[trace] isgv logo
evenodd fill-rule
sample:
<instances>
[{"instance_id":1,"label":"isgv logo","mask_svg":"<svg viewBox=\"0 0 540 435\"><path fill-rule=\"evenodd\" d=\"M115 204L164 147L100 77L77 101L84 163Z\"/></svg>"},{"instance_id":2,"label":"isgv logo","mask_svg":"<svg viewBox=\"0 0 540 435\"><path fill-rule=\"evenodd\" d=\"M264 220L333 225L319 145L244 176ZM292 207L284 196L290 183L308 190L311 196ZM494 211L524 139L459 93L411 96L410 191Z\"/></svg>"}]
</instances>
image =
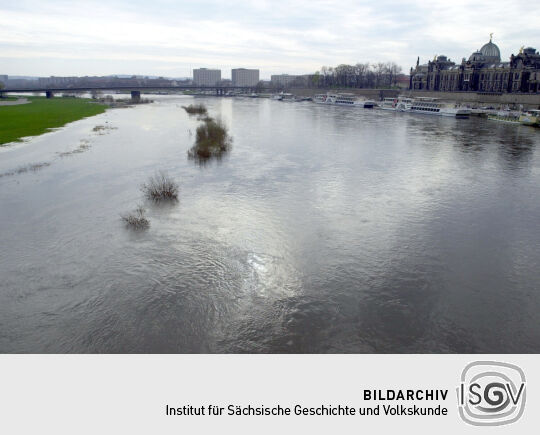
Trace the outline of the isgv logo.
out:
<instances>
[{"instance_id":1,"label":"isgv logo","mask_svg":"<svg viewBox=\"0 0 540 435\"><path fill-rule=\"evenodd\" d=\"M515 365L506 363L490 361L479 361L468 364L462 372L460 385L457 390L458 398L459 412L462 419L469 424L479 426L497 426L509 424L518 420L523 415L526 399L526 382L523 370Z\"/></svg>"}]
</instances>

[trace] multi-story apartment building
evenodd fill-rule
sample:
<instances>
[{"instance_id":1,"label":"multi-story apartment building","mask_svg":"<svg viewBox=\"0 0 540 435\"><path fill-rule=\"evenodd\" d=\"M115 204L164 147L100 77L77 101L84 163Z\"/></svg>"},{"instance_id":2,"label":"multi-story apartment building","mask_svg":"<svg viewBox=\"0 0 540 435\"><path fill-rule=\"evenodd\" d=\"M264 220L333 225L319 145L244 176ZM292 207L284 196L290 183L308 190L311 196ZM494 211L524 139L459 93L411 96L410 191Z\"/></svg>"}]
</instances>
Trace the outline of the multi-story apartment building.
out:
<instances>
[{"instance_id":1,"label":"multi-story apartment building","mask_svg":"<svg viewBox=\"0 0 540 435\"><path fill-rule=\"evenodd\" d=\"M299 76L295 75L284 74L281 74L277 75L271 75L271 84L278 86L281 86L286 87L292 84Z\"/></svg>"},{"instance_id":2,"label":"multi-story apartment building","mask_svg":"<svg viewBox=\"0 0 540 435\"><path fill-rule=\"evenodd\" d=\"M231 70L231 74L232 82L233 86L256 86L259 81L259 69L252 69L238 68Z\"/></svg>"},{"instance_id":3,"label":"multi-story apartment building","mask_svg":"<svg viewBox=\"0 0 540 435\"><path fill-rule=\"evenodd\" d=\"M214 69L200 68L193 70L193 80L194 84L202 86L213 86L217 84L221 79L221 69Z\"/></svg>"},{"instance_id":4,"label":"multi-story apartment building","mask_svg":"<svg viewBox=\"0 0 540 435\"><path fill-rule=\"evenodd\" d=\"M38 82L39 86L45 87L64 86L77 83L79 81L79 77L62 77L53 76L49 77L39 77Z\"/></svg>"}]
</instances>

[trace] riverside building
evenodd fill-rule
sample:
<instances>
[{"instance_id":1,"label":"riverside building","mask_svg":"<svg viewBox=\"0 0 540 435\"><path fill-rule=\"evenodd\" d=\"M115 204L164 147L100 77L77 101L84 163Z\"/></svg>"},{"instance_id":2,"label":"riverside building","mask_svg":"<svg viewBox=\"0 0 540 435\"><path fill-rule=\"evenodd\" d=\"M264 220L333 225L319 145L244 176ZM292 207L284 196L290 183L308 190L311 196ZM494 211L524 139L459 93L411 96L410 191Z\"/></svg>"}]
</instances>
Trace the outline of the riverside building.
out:
<instances>
[{"instance_id":1,"label":"riverside building","mask_svg":"<svg viewBox=\"0 0 540 435\"><path fill-rule=\"evenodd\" d=\"M220 82L221 78L221 69L214 69L200 68L193 70L193 80L196 85L205 86L213 86Z\"/></svg>"},{"instance_id":2,"label":"riverside building","mask_svg":"<svg viewBox=\"0 0 540 435\"><path fill-rule=\"evenodd\" d=\"M232 82L233 86L256 86L259 81L259 69L252 69L238 68L231 70L231 74Z\"/></svg>"},{"instance_id":3,"label":"riverside building","mask_svg":"<svg viewBox=\"0 0 540 435\"><path fill-rule=\"evenodd\" d=\"M281 74L277 75L271 75L271 83L275 85L280 86L286 87L293 83L299 76L295 75L284 74Z\"/></svg>"},{"instance_id":4,"label":"riverside building","mask_svg":"<svg viewBox=\"0 0 540 435\"><path fill-rule=\"evenodd\" d=\"M499 48L490 38L489 42L470 55L468 59L464 58L458 65L443 55L437 56L426 64L420 65L418 58L415 68L411 68L409 89L414 90L439 91L453 92L462 91L496 94L509 93L540 93L540 55L536 49L531 47L522 47L517 55L512 54L508 61L502 61Z\"/></svg>"}]
</instances>

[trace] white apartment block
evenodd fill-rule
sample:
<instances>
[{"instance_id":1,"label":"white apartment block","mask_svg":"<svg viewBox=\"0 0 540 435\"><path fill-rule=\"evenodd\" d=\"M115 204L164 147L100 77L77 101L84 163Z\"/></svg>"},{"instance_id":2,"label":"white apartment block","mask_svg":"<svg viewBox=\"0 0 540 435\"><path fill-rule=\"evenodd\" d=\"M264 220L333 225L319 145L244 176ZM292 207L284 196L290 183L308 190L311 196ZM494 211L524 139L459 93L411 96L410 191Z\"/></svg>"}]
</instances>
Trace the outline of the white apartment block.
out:
<instances>
[{"instance_id":1,"label":"white apartment block","mask_svg":"<svg viewBox=\"0 0 540 435\"><path fill-rule=\"evenodd\" d=\"M286 87L296 80L299 76L295 75L284 74L280 74L278 75L271 75L271 83L277 85Z\"/></svg>"},{"instance_id":2,"label":"white apartment block","mask_svg":"<svg viewBox=\"0 0 540 435\"><path fill-rule=\"evenodd\" d=\"M232 82L233 86L256 86L259 81L259 69L252 69L238 68L231 70L231 74Z\"/></svg>"},{"instance_id":3,"label":"white apartment block","mask_svg":"<svg viewBox=\"0 0 540 435\"><path fill-rule=\"evenodd\" d=\"M77 77L65 77L52 76L48 77L38 77L38 84L41 86L67 86L65 85L76 83L80 79Z\"/></svg>"},{"instance_id":4,"label":"white apartment block","mask_svg":"<svg viewBox=\"0 0 540 435\"><path fill-rule=\"evenodd\" d=\"M193 70L193 80L196 85L205 86L213 86L217 84L221 79L221 70L217 69L212 69L201 68Z\"/></svg>"}]
</instances>

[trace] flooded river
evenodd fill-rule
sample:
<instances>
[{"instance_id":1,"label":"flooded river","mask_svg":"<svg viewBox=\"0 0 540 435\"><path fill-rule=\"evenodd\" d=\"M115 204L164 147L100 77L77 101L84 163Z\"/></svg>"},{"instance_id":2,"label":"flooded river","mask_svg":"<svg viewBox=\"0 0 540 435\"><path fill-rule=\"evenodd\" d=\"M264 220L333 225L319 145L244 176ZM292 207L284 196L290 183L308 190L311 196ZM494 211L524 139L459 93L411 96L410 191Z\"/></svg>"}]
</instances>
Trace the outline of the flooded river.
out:
<instances>
[{"instance_id":1,"label":"flooded river","mask_svg":"<svg viewBox=\"0 0 540 435\"><path fill-rule=\"evenodd\" d=\"M104 352L109 353L288 352L329 353L400 352L540 352L540 130L479 119L464 120L261 99L203 98L155 96L155 103L114 110L72 124L24 143L0 148L0 352ZM186 157L199 122L180 107L194 102L207 104L211 116L221 116L233 137L232 150L220 160L201 165ZM180 201L174 205L153 205L144 201L139 186L158 170L165 170L180 183ZM119 217L139 204L145 205L151 226L145 231L130 231Z\"/></svg>"}]
</instances>

